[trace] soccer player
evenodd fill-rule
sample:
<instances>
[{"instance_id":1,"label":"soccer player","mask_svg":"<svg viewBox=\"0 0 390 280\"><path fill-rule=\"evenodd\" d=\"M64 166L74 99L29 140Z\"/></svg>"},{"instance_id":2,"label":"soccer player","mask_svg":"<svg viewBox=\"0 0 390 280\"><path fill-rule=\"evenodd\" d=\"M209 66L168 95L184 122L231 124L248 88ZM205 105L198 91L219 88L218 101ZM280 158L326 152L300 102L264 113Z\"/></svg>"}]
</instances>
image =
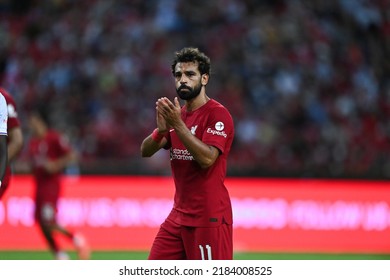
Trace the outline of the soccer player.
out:
<instances>
[{"instance_id":1,"label":"soccer player","mask_svg":"<svg viewBox=\"0 0 390 280\"><path fill-rule=\"evenodd\" d=\"M232 226L233 221L230 197L227 189L224 184L227 166L227 159L234 136L234 127L232 117L226 108L218 102L206 95L206 87L209 81L211 64L210 59L196 48L185 48L175 53L172 68L177 94L185 103L182 108L176 96L172 102L166 97L159 98L156 103L156 121L157 127L152 134L146 137L141 144L141 153L143 157L150 157L162 148L170 149L171 168L175 185L175 192L173 209L161 226L154 241L148 258L161 260L186 259L200 260L205 259L220 259L227 260L233 258Z\"/></svg>"},{"instance_id":2,"label":"soccer player","mask_svg":"<svg viewBox=\"0 0 390 280\"><path fill-rule=\"evenodd\" d=\"M7 123L8 117L6 101L3 95L1 93L0 96L0 189L1 191L2 180L3 180L7 165Z\"/></svg>"},{"instance_id":3,"label":"soccer player","mask_svg":"<svg viewBox=\"0 0 390 280\"><path fill-rule=\"evenodd\" d=\"M29 142L28 151L31 159L36 188L35 199L35 218L48 244L51 251L56 259L69 259L68 255L65 251L61 250L55 239L55 233L62 234L72 241L76 248L80 259L88 259L90 254L88 246L84 237L79 233L74 233L59 224L56 218L57 208L57 203L60 196L61 186L61 178L62 172L69 164L75 160L76 156L74 152L66 138L58 132L49 127L48 115L44 108L39 108L30 112L29 123L32 133L32 137Z\"/></svg>"},{"instance_id":4,"label":"soccer player","mask_svg":"<svg viewBox=\"0 0 390 280\"><path fill-rule=\"evenodd\" d=\"M23 148L23 135L18 116L15 102L13 98L4 88L0 88L0 92L4 97L6 101L7 107L8 116L7 127L7 135L8 133L7 141L7 145L8 163L2 183L0 190L0 199L4 196L5 192L8 187L10 183L12 173L11 164Z\"/></svg>"}]
</instances>

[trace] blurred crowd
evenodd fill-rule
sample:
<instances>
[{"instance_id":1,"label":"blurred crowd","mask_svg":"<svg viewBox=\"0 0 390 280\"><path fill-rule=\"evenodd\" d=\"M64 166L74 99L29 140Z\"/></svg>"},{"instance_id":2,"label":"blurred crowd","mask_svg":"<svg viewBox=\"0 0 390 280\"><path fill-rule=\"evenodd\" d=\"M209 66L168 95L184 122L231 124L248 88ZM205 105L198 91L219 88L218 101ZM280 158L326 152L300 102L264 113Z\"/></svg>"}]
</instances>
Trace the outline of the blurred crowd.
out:
<instances>
[{"instance_id":1,"label":"blurred crowd","mask_svg":"<svg viewBox=\"0 0 390 280\"><path fill-rule=\"evenodd\" d=\"M169 165L165 156L145 160L140 158L139 146L143 138L155 128L155 100L163 95L172 98L176 95L170 67L174 51L186 46L195 46L211 57L212 73L207 94L224 104L233 115L236 132L229 163L229 175L247 176L352 177L385 179L390 177L390 5L388 0L183 0L49 0L0 1L0 82L16 99L22 121L26 119L28 110L37 102L44 103L50 108L52 124L68 135L80 155L80 170L85 173L103 173L133 174L169 172Z\"/></svg>"}]
</instances>

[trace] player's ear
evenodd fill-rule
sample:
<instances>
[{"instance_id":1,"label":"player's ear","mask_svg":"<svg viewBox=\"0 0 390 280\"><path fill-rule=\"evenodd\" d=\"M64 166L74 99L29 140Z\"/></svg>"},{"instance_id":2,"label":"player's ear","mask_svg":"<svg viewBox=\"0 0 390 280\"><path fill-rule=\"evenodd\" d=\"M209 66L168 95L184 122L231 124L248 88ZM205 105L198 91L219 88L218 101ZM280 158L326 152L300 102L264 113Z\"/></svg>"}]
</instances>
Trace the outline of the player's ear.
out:
<instances>
[{"instance_id":1,"label":"player's ear","mask_svg":"<svg viewBox=\"0 0 390 280\"><path fill-rule=\"evenodd\" d=\"M203 86L206 86L209 80L209 75L207 74L202 74L201 78L201 82Z\"/></svg>"}]
</instances>

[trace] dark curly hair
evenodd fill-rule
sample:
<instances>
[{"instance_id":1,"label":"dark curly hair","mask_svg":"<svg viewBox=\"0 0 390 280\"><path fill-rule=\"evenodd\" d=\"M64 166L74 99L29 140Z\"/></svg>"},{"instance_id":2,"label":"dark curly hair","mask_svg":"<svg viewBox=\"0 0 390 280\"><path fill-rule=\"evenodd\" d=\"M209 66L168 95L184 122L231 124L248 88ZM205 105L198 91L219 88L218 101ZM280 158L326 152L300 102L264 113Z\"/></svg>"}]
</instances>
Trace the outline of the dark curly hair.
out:
<instances>
[{"instance_id":1,"label":"dark curly hair","mask_svg":"<svg viewBox=\"0 0 390 280\"><path fill-rule=\"evenodd\" d=\"M201 75L206 74L210 76L211 65L210 58L207 56L197 48L191 47L187 47L185 48L184 48L179 51L175 52L175 56L171 67L172 68L172 72L174 75L176 64L180 62L198 62L198 68Z\"/></svg>"}]
</instances>

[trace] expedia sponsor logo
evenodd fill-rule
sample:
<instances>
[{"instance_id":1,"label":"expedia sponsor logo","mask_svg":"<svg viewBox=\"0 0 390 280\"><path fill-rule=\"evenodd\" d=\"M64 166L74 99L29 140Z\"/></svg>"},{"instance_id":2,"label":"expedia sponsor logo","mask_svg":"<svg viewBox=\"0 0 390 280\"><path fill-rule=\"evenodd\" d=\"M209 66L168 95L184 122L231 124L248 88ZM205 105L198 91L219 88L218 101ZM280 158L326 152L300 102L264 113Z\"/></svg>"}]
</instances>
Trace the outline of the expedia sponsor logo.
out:
<instances>
[{"instance_id":1,"label":"expedia sponsor logo","mask_svg":"<svg viewBox=\"0 0 390 280\"><path fill-rule=\"evenodd\" d=\"M208 128L206 132L210 134L221 136L225 137L226 139L227 135L227 134L223 131L214 130L210 128Z\"/></svg>"}]
</instances>

